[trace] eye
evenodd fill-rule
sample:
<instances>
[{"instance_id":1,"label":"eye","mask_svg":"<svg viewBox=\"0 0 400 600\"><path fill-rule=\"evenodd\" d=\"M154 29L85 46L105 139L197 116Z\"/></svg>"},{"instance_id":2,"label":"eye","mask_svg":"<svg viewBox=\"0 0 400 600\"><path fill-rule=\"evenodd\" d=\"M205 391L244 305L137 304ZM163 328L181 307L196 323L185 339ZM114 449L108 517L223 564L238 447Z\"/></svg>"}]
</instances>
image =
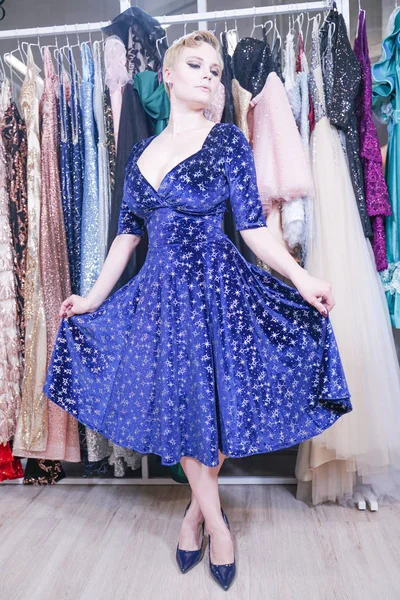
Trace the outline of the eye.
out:
<instances>
[{"instance_id":1,"label":"eye","mask_svg":"<svg viewBox=\"0 0 400 600\"><path fill-rule=\"evenodd\" d=\"M200 65L196 63L187 63L189 66L195 69L201 68L200 67Z\"/></svg>"},{"instance_id":2,"label":"eye","mask_svg":"<svg viewBox=\"0 0 400 600\"><path fill-rule=\"evenodd\" d=\"M215 77L219 77L219 71L213 70L211 70L211 72Z\"/></svg>"}]
</instances>

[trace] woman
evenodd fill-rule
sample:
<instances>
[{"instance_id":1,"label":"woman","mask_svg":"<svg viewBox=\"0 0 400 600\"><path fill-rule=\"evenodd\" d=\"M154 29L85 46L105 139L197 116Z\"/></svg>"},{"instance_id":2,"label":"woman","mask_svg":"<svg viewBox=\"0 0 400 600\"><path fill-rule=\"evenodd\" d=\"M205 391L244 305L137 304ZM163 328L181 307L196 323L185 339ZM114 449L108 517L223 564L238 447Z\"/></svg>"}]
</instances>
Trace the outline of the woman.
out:
<instances>
[{"instance_id":1,"label":"woman","mask_svg":"<svg viewBox=\"0 0 400 600\"><path fill-rule=\"evenodd\" d=\"M291 446L322 432L352 407L328 314L335 304L329 283L310 277L268 232L262 211L251 150L241 131L234 124L212 124L203 117L203 109L211 102L221 78L222 64L217 38L207 32L195 32L175 42L164 57L164 79L171 101L171 116L166 130L133 146L127 169L118 232L96 283L86 298L73 295L64 301L59 312L62 320L45 387L47 396L82 422L121 445L141 451L158 453L166 465L181 463L192 489L192 498L184 516L176 556L183 573L200 561L205 524L210 540L210 567L213 577L226 590L235 575L234 549L227 518L220 505L217 476L226 456L241 457ZM298 290L292 289L260 269L246 262L222 231L221 221L229 195L236 225L248 246L259 258L293 282ZM145 223L149 233L149 249L145 264L137 276L106 300L140 239Z\"/></svg>"}]
</instances>

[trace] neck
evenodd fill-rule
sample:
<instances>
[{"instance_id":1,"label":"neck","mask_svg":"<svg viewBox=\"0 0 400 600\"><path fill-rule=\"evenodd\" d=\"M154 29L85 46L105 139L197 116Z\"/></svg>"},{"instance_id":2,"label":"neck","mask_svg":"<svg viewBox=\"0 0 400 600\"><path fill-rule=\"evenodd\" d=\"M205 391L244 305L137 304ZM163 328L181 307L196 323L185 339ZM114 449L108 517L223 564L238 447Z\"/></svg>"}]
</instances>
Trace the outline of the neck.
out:
<instances>
[{"instance_id":1,"label":"neck","mask_svg":"<svg viewBox=\"0 0 400 600\"><path fill-rule=\"evenodd\" d=\"M203 113L203 109L197 110L173 110L171 106L171 110L168 125L165 130L167 132L171 135L178 135L191 130L201 129L211 122L205 118Z\"/></svg>"}]
</instances>

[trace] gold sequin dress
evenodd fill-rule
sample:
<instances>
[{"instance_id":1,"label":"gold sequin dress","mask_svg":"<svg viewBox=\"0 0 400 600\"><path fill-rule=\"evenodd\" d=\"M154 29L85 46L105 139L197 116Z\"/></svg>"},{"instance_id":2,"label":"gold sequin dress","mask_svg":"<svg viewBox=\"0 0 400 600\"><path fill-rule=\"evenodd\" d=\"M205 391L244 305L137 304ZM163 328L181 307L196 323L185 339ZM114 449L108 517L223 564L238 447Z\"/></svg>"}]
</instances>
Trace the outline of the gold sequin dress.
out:
<instances>
[{"instance_id":1,"label":"gold sequin dress","mask_svg":"<svg viewBox=\"0 0 400 600\"><path fill-rule=\"evenodd\" d=\"M20 99L21 107L27 130L27 182L28 220L29 224L25 292L25 365L21 409L19 414L13 448L14 456L21 456L26 451L45 451L47 446L48 430L48 402L42 390L46 372L47 345L46 336L46 325L39 259L40 211L40 148L39 125L39 103L37 77L38 69L34 63L31 51L28 47L27 73L21 88Z\"/></svg>"}]
</instances>

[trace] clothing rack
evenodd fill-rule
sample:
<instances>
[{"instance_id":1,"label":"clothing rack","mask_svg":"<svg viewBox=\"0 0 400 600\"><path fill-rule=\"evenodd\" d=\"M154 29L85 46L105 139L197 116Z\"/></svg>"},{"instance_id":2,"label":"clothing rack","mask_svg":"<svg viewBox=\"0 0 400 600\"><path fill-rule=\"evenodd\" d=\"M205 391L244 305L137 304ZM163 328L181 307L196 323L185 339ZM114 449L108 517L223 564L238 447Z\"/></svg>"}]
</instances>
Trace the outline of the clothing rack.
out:
<instances>
[{"instance_id":1,"label":"clothing rack","mask_svg":"<svg viewBox=\"0 0 400 600\"><path fill-rule=\"evenodd\" d=\"M213 11L154 17L160 22L161 26L193 23L197 22L202 23L221 21L264 16L273 16L305 12L319 12L329 9L333 3L329 0L310 1L283 5L275 5L232 10ZM23 38L75 34L100 31L102 27L108 26L111 22L97 22L81 24L59 25L22 29L13 29L0 31L0 39L16 39ZM349 29L349 0L337 0L338 11L342 13L346 23L347 29Z\"/></svg>"},{"instance_id":2,"label":"clothing rack","mask_svg":"<svg viewBox=\"0 0 400 600\"><path fill-rule=\"evenodd\" d=\"M207 30L207 22L225 21L249 17L272 16L305 12L320 12L328 9L332 6L332 2L328 0L316 0L307 2L230 10L204 12L156 17L162 26L199 22L206 23L202 28ZM169 477L150 477L148 456L144 455L141 464L141 477L119 479L115 477L109 478L95 478L67 477L59 481L56 485L179 485ZM99 31L103 27L109 24L108 22L93 23L24 29L0 31L0 39L13 39L71 34ZM220 483L224 485L275 484L297 484L297 479L291 476L245 475L219 476ZM336 0L337 8L343 15L349 31L349 0ZM23 483L22 479L1 482L0 485L9 485ZM121 12L129 7L129 0L120 0ZM207 0L198 0L204 6ZM26 459L22 459L23 464Z\"/></svg>"}]
</instances>

